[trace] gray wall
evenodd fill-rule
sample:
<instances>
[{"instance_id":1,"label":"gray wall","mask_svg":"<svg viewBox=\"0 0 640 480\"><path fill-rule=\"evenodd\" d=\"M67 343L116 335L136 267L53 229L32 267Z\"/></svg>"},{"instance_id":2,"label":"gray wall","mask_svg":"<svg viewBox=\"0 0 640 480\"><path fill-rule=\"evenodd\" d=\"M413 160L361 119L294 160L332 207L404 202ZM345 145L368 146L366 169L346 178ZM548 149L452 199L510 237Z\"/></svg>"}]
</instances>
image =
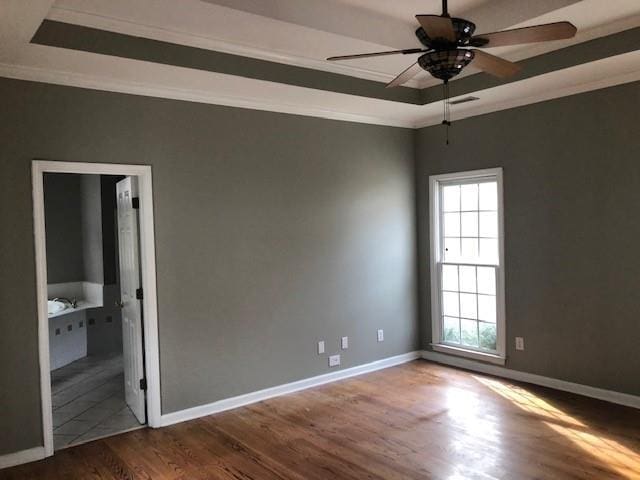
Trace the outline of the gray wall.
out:
<instances>
[{"instance_id":1,"label":"gray wall","mask_svg":"<svg viewBox=\"0 0 640 480\"><path fill-rule=\"evenodd\" d=\"M104 284L103 257L101 179L99 175L53 174L44 174L45 211L48 283L58 283L83 281Z\"/></svg>"},{"instance_id":2,"label":"gray wall","mask_svg":"<svg viewBox=\"0 0 640 480\"><path fill-rule=\"evenodd\" d=\"M100 284L111 284L104 287L103 307L86 311L87 323L87 355L99 355L122 351L121 310L115 307L115 301L119 299L119 287L116 274L116 237L114 213L115 203L115 182L122 177L111 176L66 174L44 174L48 277L50 283L85 281Z\"/></svg>"},{"instance_id":3,"label":"gray wall","mask_svg":"<svg viewBox=\"0 0 640 480\"><path fill-rule=\"evenodd\" d=\"M416 302L415 213L413 131L408 130L109 93L1 79L0 93L3 103L0 126L0 224L13 226L0 232L0 318L5 334L0 337L0 411L9 412L0 416L0 454L41 444L30 165L31 158L63 160L149 164L153 166L157 257L162 406L164 413L326 372L327 357L315 355L316 340L326 339L328 354L337 350L340 335L350 335L350 348L343 353L343 368L418 349ZM376 343L377 328L385 328L385 343ZM21 319L17 319L14 304L21 304Z\"/></svg>"},{"instance_id":4,"label":"gray wall","mask_svg":"<svg viewBox=\"0 0 640 480\"><path fill-rule=\"evenodd\" d=\"M104 275L103 302L104 307L87 310L87 355L101 355L116 352L122 352L122 336L121 309L115 306L115 302L120 299L117 246L116 215L116 182L125 177L106 175L87 175L86 177L99 178L99 186L101 210L101 236L102 244L100 261Z\"/></svg>"},{"instance_id":5,"label":"gray wall","mask_svg":"<svg viewBox=\"0 0 640 480\"><path fill-rule=\"evenodd\" d=\"M80 199L82 214L82 253L84 269L84 274L83 279L88 282L100 284L104 284L103 255L102 216L102 211L101 180L99 175L80 175L80 191L81 195Z\"/></svg>"},{"instance_id":6,"label":"gray wall","mask_svg":"<svg viewBox=\"0 0 640 480\"><path fill-rule=\"evenodd\" d=\"M640 337L640 225L638 210L640 206L640 137L638 110L640 103L640 84L635 83L455 122L452 131L452 144L446 147L441 126L419 130L416 146L419 233L420 303L423 347L428 348L431 338L428 262L429 249L428 200L428 176L434 174L500 166L504 167L507 343L507 367L514 369L633 394L640 394L638 341ZM514 351L514 336L524 336L526 351Z\"/></svg>"},{"instance_id":7,"label":"gray wall","mask_svg":"<svg viewBox=\"0 0 640 480\"><path fill-rule=\"evenodd\" d=\"M80 175L54 174L44 174L45 215L46 227L47 269L48 284L82 281L85 277L83 250L83 244L81 194L81 179Z\"/></svg>"},{"instance_id":8,"label":"gray wall","mask_svg":"<svg viewBox=\"0 0 640 480\"><path fill-rule=\"evenodd\" d=\"M125 177L108 175L101 175L101 197L102 211L101 215L102 221L103 262L104 282L105 286L119 283L118 247L117 243L116 212L116 183Z\"/></svg>"}]
</instances>

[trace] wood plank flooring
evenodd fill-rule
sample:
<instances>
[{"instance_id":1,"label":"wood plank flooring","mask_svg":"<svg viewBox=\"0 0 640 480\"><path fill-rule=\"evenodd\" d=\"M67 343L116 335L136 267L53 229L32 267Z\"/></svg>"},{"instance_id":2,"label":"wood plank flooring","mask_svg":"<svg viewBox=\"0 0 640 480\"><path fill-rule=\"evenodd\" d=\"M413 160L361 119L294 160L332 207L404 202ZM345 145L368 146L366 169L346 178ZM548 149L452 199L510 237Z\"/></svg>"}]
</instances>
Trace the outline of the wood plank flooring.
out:
<instances>
[{"instance_id":1,"label":"wood plank flooring","mask_svg":"<svg viewBox=\"0 0 640 480\"><path fill-rule=\"evenodd\" d=\"M414 362L270 400L223 413L161 429L144 429L69 448L44 461L0 471L0 479L96 479L264 480L277 479L316 480L337 479L439 479L447 480L489 479L640 479L640 411L578 396L458 370L420 360Z\"/></svg>"}]
</instances>

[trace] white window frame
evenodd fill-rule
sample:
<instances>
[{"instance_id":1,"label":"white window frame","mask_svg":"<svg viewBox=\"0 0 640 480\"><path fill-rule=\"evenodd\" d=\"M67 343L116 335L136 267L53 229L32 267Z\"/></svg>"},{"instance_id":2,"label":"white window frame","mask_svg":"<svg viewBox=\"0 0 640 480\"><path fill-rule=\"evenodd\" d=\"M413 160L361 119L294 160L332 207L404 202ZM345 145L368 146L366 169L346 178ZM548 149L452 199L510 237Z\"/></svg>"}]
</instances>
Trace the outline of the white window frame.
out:
<instances>
[{"instance_id":1,"label":"white window frame","mask_svg":"<svg viewBox=\"0 0 640 480\"><path fill-rule=\"evenodd\" d=\"M432 323L432 350L502 365L506 362L506 328L505 305L504 260L504 212L503 189L503 176L502 167L494 168L429 176L430 242L431 313ZM497 183L498 207L498 231L499 263L496 267L496 322L497 328L496 353L483 352L472 348L458 347L442 343L442 324L439 265L441 261L442 250L441 246L442 231L440 205L441 197L440 193L442 184L450 182L481 181L489 178L495 179Z\"/></svg>"}]
</instances>

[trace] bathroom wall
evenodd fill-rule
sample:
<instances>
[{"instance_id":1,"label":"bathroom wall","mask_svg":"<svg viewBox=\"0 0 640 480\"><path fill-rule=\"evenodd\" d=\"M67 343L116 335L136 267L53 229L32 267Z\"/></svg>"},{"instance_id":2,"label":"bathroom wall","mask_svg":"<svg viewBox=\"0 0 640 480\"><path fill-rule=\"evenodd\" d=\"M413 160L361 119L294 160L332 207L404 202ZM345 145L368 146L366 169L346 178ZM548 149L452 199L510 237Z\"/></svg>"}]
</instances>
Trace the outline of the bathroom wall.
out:
<instances>
[{"instance_id":1,"label":"bathroom wall","mask_svg":"<svg viewBox=\"0 0 640 480\"><path fill-rule=\"evenodd\" d=\"M84 273L83 279L88 282L99 284L104 284L103 251L102 211L101 180L100 175L79 175L80 179L80 195L82 226L82 250Z\"/></svg>"},{"instance_id":2,"label":"bathroom wall","mask_svg":"<svg viewBox=\"0 0 640 480\"><path fill-rule=\"evenodd\" d=\"M102 293L102 307L51 319L50 343L52 368L57 368L78 358L78 352L83 352L81 356L122 352L121 312L114 304L119 298L119 287L117 283L117 246L115 220L115 183L122 177L110 176L66 174L45 174L45 206L48 265L58 283L87 282L94 284ZM48 297L63 296L81 299L83 295L54 293ZM108 285L105 273L109 276ZM54 290L59 291L60 285Z\"/></svg>"},{"instance_id":3,"label":"bathroom wall","mask_svg":"<svg viewBox=\"0 0 640 480\"><path fill-rule=\"evenodd\" d=\"M47 280L49 284L83 281L85 274L84 268L83 243L81 193L81 176L65 174L44 174L44 183L47 263Z\"/></svg>"},{"instance_id":4,"label":"bathroom wall","mask_svg":"<svg viewBox=\"0 0 640 480\"><path fill-rule=\"evenodd\" d=\"M108 175L100 175L101 189L101 200L102 210L101 214L102 222L103 262L104 284L107 285L117 284L119 281L119 270L118 259L116 197L116 183L125 177L121 176Z\"/></svg>"},{"instance_id":5,"label":"bathroom wall","mask_svg":"<svg viewBox=\"0 0 640 480\"><path fill-rule=\"evenodd\" d=\"M101 256L102 275L100 277L103 284L103 308L87 310L87 349L88 355L101 355L118 352L122 352L122 340L121 309L115 305L120 298L119 286L116 204L116 183L124 177L119 176L105 175L84 175L97 183L99 197L94 198L100 205L100 234L101 248L94 248L96 254Z\"/></svg>"},{"instance_id":6,"label":"bathroom wall","mask_svg":"<svg viewBox=\"0 0 640 480\"><path fill-rule=\"evenodd\" d=\"M87 351L88 355L102 355L122 352L122 333L121 312L120 308L115 306L116 301L120 299L119 284L104 285L103 307L86 310L87 326Z\"/></svg>"}]
</instances>

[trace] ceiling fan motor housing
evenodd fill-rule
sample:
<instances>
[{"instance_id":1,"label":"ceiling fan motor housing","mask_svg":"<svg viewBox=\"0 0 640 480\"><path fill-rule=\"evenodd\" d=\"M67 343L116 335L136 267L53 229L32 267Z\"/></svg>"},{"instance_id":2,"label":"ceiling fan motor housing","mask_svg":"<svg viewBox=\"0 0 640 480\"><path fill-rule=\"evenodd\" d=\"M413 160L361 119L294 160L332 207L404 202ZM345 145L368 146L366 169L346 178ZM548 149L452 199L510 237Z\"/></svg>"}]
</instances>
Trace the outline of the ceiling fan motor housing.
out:
<instances>
[{"instance_id":1,"label":"ceiling fan motor housing","mask_svg":"<svg viewBox=\"0 0 640 480\"><path fill-rule=\"evenodd\" d=\"M474 23L461 18L451 18L451 19L456 36L456 45L467 45L474 33L476 27ZM416 36L421 43L428 48L444 48L452 45L452 42L444 39L430 38L422 27L419 27L415 32Z\"/></svg>"},{"instance_id":2,"label":"ceiling fan motor housing","mask_svg":"<svg viewBox=\"0 0 640 480\"><path fill-rule=\"evenodd\" d=\"M473 51L460 48L451 48L453 49L441 50L424 54L418 60L420 67L427 71L434 77L443 81L447 81L460 73L473 59L475 55Z\"/></svg>"}]
</instances>

